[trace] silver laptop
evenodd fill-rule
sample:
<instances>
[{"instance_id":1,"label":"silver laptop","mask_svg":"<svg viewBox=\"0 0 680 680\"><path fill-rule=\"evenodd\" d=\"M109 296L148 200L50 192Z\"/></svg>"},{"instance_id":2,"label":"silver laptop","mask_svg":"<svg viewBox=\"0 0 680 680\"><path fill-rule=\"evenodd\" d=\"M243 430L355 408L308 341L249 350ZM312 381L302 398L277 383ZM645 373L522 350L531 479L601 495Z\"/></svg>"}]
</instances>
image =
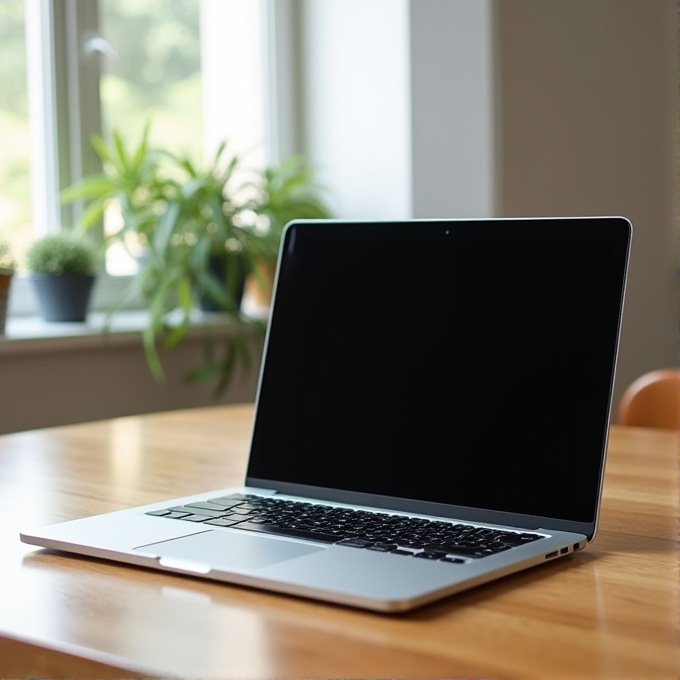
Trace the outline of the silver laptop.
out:
<instances>
[{"instance_id":1,"label":"silver laptop","mask_svg":"<svg viewBox=\"0 0 680 680\"><path fill-rule=\"evenodd\" d=\"M172 572L388 612L407 610L520 570L550 562L583 549L596 533L632 225L620 216L541 219L421 220L394 222L297 221L288 224L282 240L275 295L262 364L247 475L241 488L227 488L24 532L21 537L26 543Z\"/></svg>"}]
</instances>

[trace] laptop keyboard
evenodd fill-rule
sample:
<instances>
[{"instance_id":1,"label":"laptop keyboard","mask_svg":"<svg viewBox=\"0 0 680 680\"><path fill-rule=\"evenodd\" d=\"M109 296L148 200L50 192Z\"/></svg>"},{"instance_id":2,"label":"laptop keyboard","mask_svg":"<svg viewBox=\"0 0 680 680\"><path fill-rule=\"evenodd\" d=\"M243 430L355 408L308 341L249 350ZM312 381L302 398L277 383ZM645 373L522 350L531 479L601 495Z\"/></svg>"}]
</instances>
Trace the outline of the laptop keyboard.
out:
<instances>
[{"instance_id":1,"label":"laptop keyboard","mask_svg":"<svg viewBox=\"0 0 680 680\"><path fill-rule=\"evenodd\" d=\"M483 558L543 538L540 534L499 530L470 525L339 507L244 494L234 494L204 501L147 512L148 515L275 535L303 539L349 547L462 564L466 558Z\"/></svg>"}]
</instances>

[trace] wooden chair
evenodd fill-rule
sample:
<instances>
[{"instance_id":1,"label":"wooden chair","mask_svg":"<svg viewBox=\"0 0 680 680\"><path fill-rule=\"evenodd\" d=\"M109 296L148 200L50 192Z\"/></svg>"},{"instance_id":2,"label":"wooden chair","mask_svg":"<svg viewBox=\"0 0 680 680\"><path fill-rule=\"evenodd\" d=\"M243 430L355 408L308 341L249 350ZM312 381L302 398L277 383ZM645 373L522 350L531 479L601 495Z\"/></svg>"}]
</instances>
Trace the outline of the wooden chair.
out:
<instances>
[{"instance_id":1,"label":"wooden chair","mask_svg":"<svg viewBox=\"0 0 680 680\"><path fill-rule=\"evenodd\" d=\"M680 430L680 369L660 369L648 373L636 379L625 391L619 403L617 415L617 423L621 425Z\"/></svg>"}]
</instances>

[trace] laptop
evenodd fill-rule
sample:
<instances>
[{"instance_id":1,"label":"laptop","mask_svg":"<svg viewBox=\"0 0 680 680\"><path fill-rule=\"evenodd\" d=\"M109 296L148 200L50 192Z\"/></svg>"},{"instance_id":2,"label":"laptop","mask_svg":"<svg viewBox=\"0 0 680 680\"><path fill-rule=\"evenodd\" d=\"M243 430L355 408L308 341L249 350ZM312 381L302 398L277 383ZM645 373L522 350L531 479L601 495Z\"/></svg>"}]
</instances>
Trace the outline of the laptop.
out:
<instances>
[{"instance_id":1,"label":"laptop","mask_svg":"<svg viewBox=\"0 0 680 680\"><path fill-rule=\"evenodd\" d=\"M274 297L259 380L249 461L244 484L23 532L20 539L34 545L181 574L385 612L402 612L524 569L546 564L584 549L596 534L632 227L623 217L374 221L292 221L285 229L280 250Z\"/></svg>"}]
</instances>

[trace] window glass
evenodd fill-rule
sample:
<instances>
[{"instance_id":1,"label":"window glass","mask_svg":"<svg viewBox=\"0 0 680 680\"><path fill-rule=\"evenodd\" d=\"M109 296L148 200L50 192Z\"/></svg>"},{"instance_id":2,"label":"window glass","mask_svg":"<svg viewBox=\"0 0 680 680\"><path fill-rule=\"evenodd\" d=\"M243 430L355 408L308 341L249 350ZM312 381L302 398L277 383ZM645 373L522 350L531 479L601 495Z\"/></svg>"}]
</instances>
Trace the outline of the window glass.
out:
<instances>
[{"instance_id":1,"label":"window glass","mask_svg":"<svg viewBox=\"0 0 680 680\"><path fill-rule=\"evenodd\" d=\"M15 254L20 255L31 241L33 234L31 202L30 153L30 133L27 90L27 65L24 0L1 0L0 5L0 235L11 240Z\"/></svg>"},{"instance_id":2,"label":"window glass","mask_svg":"<svg viewBox=\"0 0 680 680\"><path fill-rule=\"evenodd\" d=\"M103 136L110 141L114 130L120 132L128 148L137 145L147 121L151 124L150 141L155 146L171 152L186 154L196 163L212 157L221 142L227 142L229 152L247 156L246 164L252 167L262 166L265 156L265 31L261 3L250 0L148 0L141 4L138 0L100 0L99 18L101 39L98 49L102 54L101 101ZM130 274L136 272L136 263L119 243L110 247L107 258L107 269L110 274ZM121 229L122 221L116 205L111 205L105 216L104 227L108 235Z\"/></svg>"},{"instance_id":3,"label":"window glass","mask_svg":"<svg viewBox=\"0 0 680 680\"><path fill-rule=\"evenodd\" d=\"M104 39L101 84L102 120L104 135L109 138L113 129L119 130L126 139L137 140L145 121L153 120L152 139L169 150L200 152L202 141L200 0L146 0L142 4L136 0L100 0L100 29Z\"/></svg>"},{"instance_id":4,"label":"window glass","mask_svg":"<svg viewBox=\"0 0 680 680\"><path fill-rule=\"evenodd\" d=\"M202 140L200 17L200 0L148 0L142 4L135 0L100 0L100 28L103 39L98 47L102 55L102 76L100 86L103 137L110 141L114 131L120 133L128 148L138 143L145 124L151 123L150 140L167 151L189 153L196 159L200 155ZM107 253L107 271L113 275L134 274L138 268L131 253L135 249L127 250L115 241ZM123 226L117 204L111 204L105 215L104 228L108 236L116 232Z\"/></svg>"}]
</instances>

